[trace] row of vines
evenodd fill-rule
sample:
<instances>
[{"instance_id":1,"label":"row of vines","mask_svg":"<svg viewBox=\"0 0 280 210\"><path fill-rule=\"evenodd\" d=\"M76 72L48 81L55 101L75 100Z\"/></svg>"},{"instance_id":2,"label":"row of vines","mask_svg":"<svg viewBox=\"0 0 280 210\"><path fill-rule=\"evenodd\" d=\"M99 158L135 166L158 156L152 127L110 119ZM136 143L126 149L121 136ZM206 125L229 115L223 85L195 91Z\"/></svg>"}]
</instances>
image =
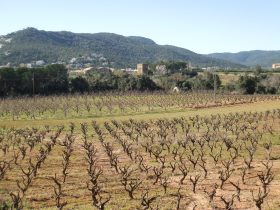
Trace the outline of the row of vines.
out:
<instances>
[{"instance_id":1,"label":"row of vines","mask_svg":"<svg viewBox=\"0 0 280 210\"><path fill-rule=\"evenodd\" d=\"M119 121L113 120L100 124L93 120L91 124L83 123L79 125L72 123L68 126L51 127L24 129L1 129L0 136L0 202L3 209L55 208L62 209L200 209L279 209L280 187L280 158L279 154L280 108L265 112L255 112L233 113L225 115L213 115L205 117L199 116L140 121L131 119L126 121Z\"/></svg>"},{"instance_id":2,"label":"row of vines","mask_svg":"<svg viewBox=\"0 0 280 210\"><path fill-rule=\"evenodd\" d=\"M264 101L279 100L280 97L275 95L233 95L219 94L214 98L212 93L206 92L195 92L172 94L168 94L160 92L156 93L109 94L99 95L78 95L52 96L29 98L0 99L0 119L10 119L14 120L21 119L41 119L54 118L87 117L94 117L111 116L142 113L161 112L176 110L196 109L203 108L241 104L258 102L259 101Z\"/></svg>"}]
</instances>

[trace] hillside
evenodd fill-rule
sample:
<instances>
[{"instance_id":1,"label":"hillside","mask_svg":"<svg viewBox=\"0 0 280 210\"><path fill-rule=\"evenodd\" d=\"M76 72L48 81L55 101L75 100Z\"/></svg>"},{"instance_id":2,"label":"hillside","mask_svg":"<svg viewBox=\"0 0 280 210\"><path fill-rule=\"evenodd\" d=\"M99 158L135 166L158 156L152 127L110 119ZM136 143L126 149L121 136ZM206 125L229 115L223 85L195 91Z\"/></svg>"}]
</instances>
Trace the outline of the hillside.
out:
<instances>
[{"instance_id":1,"label":"hillside","mask_svg":"<svg viewBox=\"0 0 280 210\"><path fill-rule=\"evenodd\" d=\"M90 63L96 65L104 65L114 67L135 67L137 63L147 62L152 63L163 60L167 60L190 61L193 66L198 66L202 67L207 66L234 67L242 67L242 65L236 64L218 59L210 58L204 55L197 54L186 49L167 45L158 45L152 40L146 38L134 36L128 37L110 33L98 33L94 34L63 32L51 32L40 30L33 28L28 28L0 37L0 65L4 65L8 63L15 65L22 63L27 63L42 60L46 63L64 63L68 64L83 63Z\"/></svg>"},{"instance_id":2,"label":"hillside","mask_svg":"<svg viewBox=\"0 0 280 210\"><path fill-rule=\"evenodd\" d=\"M254 51L245 51L237 53L215 53L207 55L214 58L226 60L231 62L238 63L249 66L253 66L260 65L264 67L271 67L273 63L280 63L280 51L266 51L256 50Z\"/></svg>"}]
</instances>

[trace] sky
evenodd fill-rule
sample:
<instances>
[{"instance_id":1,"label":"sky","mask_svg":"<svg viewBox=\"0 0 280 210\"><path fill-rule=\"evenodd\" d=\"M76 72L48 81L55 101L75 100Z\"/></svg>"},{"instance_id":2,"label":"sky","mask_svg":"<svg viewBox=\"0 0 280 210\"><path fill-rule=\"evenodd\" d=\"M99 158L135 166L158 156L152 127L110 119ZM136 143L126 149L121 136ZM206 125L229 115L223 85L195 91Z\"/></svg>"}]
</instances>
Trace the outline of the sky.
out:
<instances>
[{"instance_id":1,"label":"sky","mask_svg":"<svg viewBox=\"0 0 280 210\"><path fill-rule=\"evenodd\" d=\"M162 45L168 44L188 49L198 53L204 54L218 52L235 52L251 50L280 50L280 20L279 16L280 8L280 0L0 0L0 35L4 35L19 30L29 27L34 27L41 30L54 31L68 31L82 33L90 33L107 32L114 33L126 36L141 36L149 38Z\"/></svg>"}]
</instances>

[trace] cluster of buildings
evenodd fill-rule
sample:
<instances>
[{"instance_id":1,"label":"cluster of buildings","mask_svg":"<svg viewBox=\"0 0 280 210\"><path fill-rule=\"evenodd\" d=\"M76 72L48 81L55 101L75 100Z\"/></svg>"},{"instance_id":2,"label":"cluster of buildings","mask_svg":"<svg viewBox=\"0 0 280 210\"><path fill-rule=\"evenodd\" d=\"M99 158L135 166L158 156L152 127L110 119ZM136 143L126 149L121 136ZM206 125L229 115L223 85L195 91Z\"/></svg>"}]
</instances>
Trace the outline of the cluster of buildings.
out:
<instances>
[{"instance_id":1,"label":"cluster of buildings","mask_svg":"<svg viewBox=\"0 0 280 210\"><path fill-rule=\"evenodd\" d=\"M274 63L276 64L272 64L272 69L280 69L280 63Z\"/></svg>"},{"instance_id":2,"label":"cluster of buildings","mask_svg":"<svg viewBox=\"0 0 280 210\"><path fill-rule=\"evenodd\" d=\"M27 64L22 63L18 66L20 67L24 67L31 68L38 67L42 67L46 65L45 61L41 60L37 60L39 61L34 61L30 63L25 63Z\"/></svg>"},{"instance_id":3,"label":"cluster of buildings","mask_svg":"<svg viewBox=\"0 0 280 210\"><path fill-rule=\"evenodd\" d=\"M42 60L37 60L39 61L35 61L28 63L23 63L19 64L19 67L23 68L24 67L28 68L41 67L45 66L47 64ZM0 66L0 68L13 67L11 64L12 63L7 63L6 65Z\"/></svg>"},{"instance_id":4,"label":"cluster of buildings","mask_svg":"<svg viewBox=\"0 0 280 210\"><path fill-rule=\"evenodd\" d=\"M89 71L93 71L105 73L112 72L116 71L116 69L107 67L96 67L98 68L92 67L88 67L86 68L82 68L78 70L71 70L71 73L84 74ZM140 75L147 74L148 72L148 64L143 64L143 63L141 64L137 64L137 65L136 69L129 68L123 69L119 69L122 71L129 74L133 74Z\"/></svg>"}]
</instances>

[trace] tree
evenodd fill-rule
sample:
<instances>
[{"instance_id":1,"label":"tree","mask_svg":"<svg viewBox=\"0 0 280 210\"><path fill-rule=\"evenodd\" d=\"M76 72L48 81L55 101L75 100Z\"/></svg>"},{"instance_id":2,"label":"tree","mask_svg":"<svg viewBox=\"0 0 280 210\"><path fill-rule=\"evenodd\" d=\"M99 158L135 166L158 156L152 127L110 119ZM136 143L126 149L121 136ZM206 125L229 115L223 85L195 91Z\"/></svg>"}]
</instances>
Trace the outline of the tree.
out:
<instances>
[{"instance_id":1,"label":"tree","mask_svg":"<svg viewBox=\"0 0 280 210\"><path fill-rule=\"evenodd\" d=\"M185 91L190 90L192 89L193 85L192 81L188 80L184 80L186 81L181 81L177 82L177 85L180 89Z\"/></svg>"},{"instance_id":2,"label":"tree","mask_svg":"<svg viewBox=\"0 0 280 210\"><path fill-rule=\"evenodd\" d=\"M256 65L255 70L255 72L254 72L256 76L260 75L262 71L262 67L260 65Z\"/></svg>"},{"instance_id":3,"label":"tree","mask_svg":"<svg viewBox=\"0 0 280 210\"><path fill-rule=\"evenodd\" d=\"M137 90L143 91L145 90L149 90L151 91L159 89L159 88L152 79L151 80L148 76L144 75L141 75L141 76L137 78L137 82L136 86Z\"/></svg>"},{"instance_id":4,"label":"tree","mask_svg":"<svg viewBox=\"0 0 280 210\"><path fill-rule=\"evenodd\" d=\"M79 77L73 78L70 80L70 88L71 92L78 92L83 93L89 91L89 85L86 79L80 76Z\"/></svg>"},{"instance_id":5,"label":"tree","mask_svg":"<svg viewBox=\"0 0 280 210\"><path fill-rule=\"evenodd\" d=\"M68 71L64 65L54 64L56 65L50 65L44 68L30 68L32 69L24 68L6 68L0 69L0 96L17 95L32 95L34 90L34 94L50 94L63 93L68 92Z\"/></svg>"},{"instance_id":6,"label":"tree","mask_svg":"<svg viewBox=\"0 0 280 210\"><path fill-rule=\"evenodd\" d=\"M214 84L216 79L216 88L219 88L221 85L221 81L218 75L216 74L214 80L214 74L210 72L204 72L203 75L200 75L193 79L193 88L196 89L202 89L213 90L214 88Z\"/></svg>"},{"instance_id":7,"label":"tree","mask_svg":"<svg viewBox=\"0 0 280 210\"><path fill-rule=\"evenodd\" d=\"M46 83L46 87L45 94L63 93L68 92L68 72L67 68L63 65L59 64L55 64L53 65L49 65L45 68L47 75L48 80Z\"/></svg>"},{"instance_id":8,"label":"tree","mask_svg":"<svg viewBox=\"0 0 280 210\"><path fill-rule=\"evenodd\" d=\"M238 83L240 87L240 88L244 90L244 93L248 94L252 94L255 93L257 85L257 81L256 77L251 77L253 76L244 75L246 76L241 76L238 81Z\"/></svg>"}]
</instances>

